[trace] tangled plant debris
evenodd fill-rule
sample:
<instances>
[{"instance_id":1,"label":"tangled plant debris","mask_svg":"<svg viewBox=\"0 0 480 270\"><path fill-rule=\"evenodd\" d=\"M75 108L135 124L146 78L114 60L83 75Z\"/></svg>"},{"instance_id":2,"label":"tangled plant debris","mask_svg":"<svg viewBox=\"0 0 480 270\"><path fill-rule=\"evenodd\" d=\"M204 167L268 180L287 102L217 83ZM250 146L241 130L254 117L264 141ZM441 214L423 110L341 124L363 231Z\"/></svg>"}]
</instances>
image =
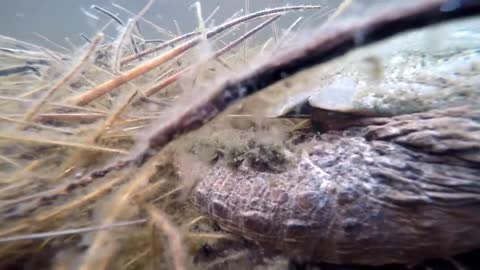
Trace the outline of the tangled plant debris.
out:
<instances>
[{"instance_id":1,"label":"tangled plant debris","mask_svg":"<svg viewBox=\"0 0 480 270\"><path fill-rule=\"evenodd\" d=\"M0 265L13 268L43 265L47 268L78 269L143 269L147 268L200 269L241 269L247 265L270 269L286 267L287 259L275 254L265 257L255 247L221 231L213 222L199 214L188 202L188 193L199 179L195 172L203 171L205 163L195 161L178 149L198 139L195 134L183 135L212 122L199 132L231 127L228 116L213 120L217 115L225 111L232 114L242 110L231 105L299 72L340 56L355 48L373 43L407 30L478 14L480 5L473 3L450 10L440 11L447 1L425 0L396 9L388 9L353 23L341 24L326 31L319 31L304 44L289 46L288 50L244 70L238 58L254 59L260 51L267 53L290 40L301 19L294 20L285 37L275 37L263 44L244 42L288 13L333 8L320 6L288 6L254 12L230 19L216 27L204 28L182 35L176 35L154 25L163 35L159 41L144 40L137 24L145 21L144 14L155 2L151 0L145 7L126 22L103 7L91 7L112 19L104 28L116 23L122 26L119 36L112 43L100 31L93 39L84 35L86 42L80 52L71 53L57 47L53 50L0 35L0 203ZM288 169L289 158L286 143L262 142L248 137L238 145L216 145L210 156L223 155L231 165L236 166L245 161L260 171L280 171ZM252 28L235 39L229 35L247 21ZM240 76L227 75L227 81L210 83L220 75L231 74L232 70L243 70ZM201 46L207 44L222 49L199 56ZM182 164L180 171L171 166L173 156L178 158ZM330 18L337 16L349 6L346 0ZM287 130L294 133L298 126L289 122ZM246 116L255 123L257 116ZM283 121L278 119L264 119L260 121ZM244 48L241 54L237 46L242 44Z\"/></svg>"}]
</instances>

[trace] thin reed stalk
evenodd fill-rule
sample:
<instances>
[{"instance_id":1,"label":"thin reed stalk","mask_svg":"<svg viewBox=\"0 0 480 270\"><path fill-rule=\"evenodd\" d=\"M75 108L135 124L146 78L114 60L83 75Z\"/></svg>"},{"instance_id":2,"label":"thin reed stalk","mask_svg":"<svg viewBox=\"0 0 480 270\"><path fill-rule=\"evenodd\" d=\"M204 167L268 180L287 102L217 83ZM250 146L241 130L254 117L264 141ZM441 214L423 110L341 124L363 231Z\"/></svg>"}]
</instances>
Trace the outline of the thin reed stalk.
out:
<instances>
[{"instance_id":1,"label":"thin reed stalk","mask_svg":"<svg viewBox=\"0 0 480 270\"><path fill-rule=\"evenodd\" d=\"M45 41L49 44L56 48L68 53L72 52L68 49L52 41L43 35L39 33L35 32L34 31L33 35Z\"/></svg>"},{"instance_id":2,"label":"thin reed stalk","mask_svg":"<svg viewBox=\"0 0 480 270\"><path fill-rule=\"evenodd\" d=\"M36 127L44 130L48 130L66 134L71 134L75 133L71 130L64 129L35 123L21 120L13 119L14 118L5 117L0 115L0 121L4 121L19 124L23 124L21 125Z\"/></svg>"},{"instance_id":3,"label":"thin reed stalk","mask_svg":"<svg viewBox=\"0 0 480 270\"><path fill-rule=\"evenodd\" d=\"M217 34L236 25L256 18L274 14L297 10L319 9L323 6L293 6L291 7L283 7L264 10L249 14L238 18L232 19L227 21L223 24L214 28L207 33L208 38L212 37ZM156 47L151 48L139 53L138 55L124 58L121 63L122 65L130 62L137 59L167 47L176 43L194 36L200 35L200 32L194 31L183 35L161 44Z\"/></svg>"},{"instance_id":4,"label":"thin reed stalk","mask_svg":"<svg viewBox=\"0 0 480 270\"><path fill-rule=\"evenodd\" d=\"M337 8L333 14L327 19L327 22L330 22L338 17L348 9L351 5L353 0L344 0Z\"/></svg>"},{"instance_id":5,"label":"thin reed stalk","mask_svg":"<svg viewBox=\"0 0 480 270\"><path fill-rule=\"evenodd\" d=\"M122 55L122 49L125 42L129 36L134 25L135 25L135 21L133 19L129 19L126 25L121 33L119 38L115 45L113 57L113 71L116 73L120 73L120 59ZM135 43L135 41L132 42Z\"/></svg>"},{"instance_id":6,"label":"thin reed stalk","mask_svg":"<svg viewBox=\"0 0 480 270\"><path fill-rule=\"evenodd\" d=\"M3 155L0 155L0 161L2 161L13 166L17 168L21 168L22 166L20 164L13 160Z\"/></svg>"},{"instance_id":7,"label":"thin reed stalk","mask_svg":"<svg viewBox=\"0 0 480 270\"><path fill-rule=\"evenodd\" d=\"M217 12L219 11L220 7L221 6L217 6L204 21L204 22L206 26L208 22L213 19Z\"/></svg>"},{"instance_id":8,"label":"thin reed stalk","mask_svg":"<svg viewBox=\"0 0 480 270\"><path fill-rule=\"evenodd\" d=\"M169 31L165 29L158 26L152 22L144 18L143 15L139 16L138 17L139 20L144 22L149 25L153 27L158 33L166 35L171 37L175 37L176 35ZM133 16L137 16L135 13L116 3L112 3L112 7L113 6L123 11L128 14Z\"/></svg>"},{"instance_id":9,"label":"thin reed stalk","mask_svg":"<svg viewBox=\"0 0 480 270\"><path fill-rule=\"evenodd\" d=\"M117 177L99 186L94 190L89 193L84 195L79 198L55 208L39 214L36 216L32 217L32 221L38 224L45 222L53 218L57 218L61 215L66 213L70 210L77 208L95 199L109 191L113 187L125 179L121 177ZM27 229L31 226L31 222L25 222L9 228L0 231L0 237L2 238L9 237L14 234L18 232L23 231Z\"/></svg>"},{"instance_id":10,"label":"thin reed stalk","mask_svg":"<svg viewBox=\"0 0 480 270\"><path fill-rule=\"evenodd\" d=\"M121 114L122 114L127 107L134 99L137 95L138 93L137 91L133 91L129 96L119 103L118 107L106 120L101 126L94 134L92 138L92 142L97 142L104 132L110 128Z\"/></svg>"},{"instance_id":11,"label":"thin reed stalk","mask_svg":"<svg viewBox=\"0 0 480 270\"><path fill-rule=\"evenodd\" d=\"M144 207L148 213L154 225L161 231L166 235L174 269L179 270L185 270L187 269L186 265L187 259L185 248L183 246L183 242L180 231L179 232L177 228L165 213L161 212L160 210L151 205L146 205Z\"/></svg>"},{"instance_id":12,"label":"thin reed stalk","mask_svg":"<svg viewBox=\"0 0 480 270\"><path fill-rule=\"evenodd\" d=\"M138 27L136 28L139 29L137 23L140 18L144 16L144 15L152 6L157 0L149 0L149 2L140 10L138 14L135 14L133 18L129 19L126 26L121 35L117 45L115 49L114 58L114 62L113 67L115 72L119 73L121 68L120 59L122 55L121 52L122 47L128 36L131 44L134 52L136 55L139 51L137 44L134 37L130 35L130 34L134 27Z\"/></svg>"},{"instance_id":13,"label":"thin reed stalk","mask_svg":"<svg viewBox=\"0 0 480 270\"><path fill-rule=\"evenodd\" d=\"M134 200L134 196L140 189L145 188L149 180L156 172L157 160L153 159L140 171L137 177L124 185L115 195L112 201L112 205L104 219L104 223L112 223L121 216L123 219L130 218L132 212L124 210L127 208L132 209ZM109 231L101 231L96 236L93 243L90 246L85 256L83 263L78 269L85 270L96 269L100 270L107 269L113 255L116 251L114 238Z\"/></svg>"},{"instance_id":14,"label":"thin reed stalk","mask_svg":"<svg viewBox=\"0 0 480 270\"><path fill-rule=\"evenodd\" d=\"M125 26L125 23L116 15L102 7L96 5L92 5L91 8L96 10L101 13L109 17L115 21L122 26Z\"/></svg>"},{"instance_id":15,"label":"thin reed stalk","mask_svg":"<svg viewBox=\"0 0 480 270\"><path fill-rule=\"evenodd\" d=\"M280 17L283 14L279 14L274 16L256 27L252 29L237 39L221 49L214 53L214 55L210 58L213 59L218 58L251 36L260 30ZM189 67L184 69L183 69L163 80L159 83L153 87L145 91L144 94L145 96L149 97L153 95L167 86L178 80L182 75L194 69L194 67Z\"/></svg>"},{"instance_id":16,"label":"thin reed stalk","mask_svg":"<svg viewBox=\"0 0 480 270\"><path fill-rule=\"evenodd\" d=\"M7 237L0 237L0 243L18 241L44 239L48 238L61 237L71 235L93 232L103 230L109 230L121 227L143 224L147 222L147 219L138 219L136 220L126 221L100 225L81 228L70 229L64 230L39 233L28 234L11 236Z\"/></svg>"},{"instance_id":17,"label":"thin reed stalk","mask_svg":"<svg viewBox=\"0 0 480 270\"><path fill-rule=\"evenodd\" d=\"M83 67L94 52L97 46L99 45L103 38L103 33L98 34L93 42L78 64L77 64L59 81L51 88L47 91L44 95L32 108L29 112L27 112L24 118L24 121L31 121L34 116L55 92L71 79L74 75L78 73L81 68Z\"/></svg>"},{"instance_id":18,"label":"thin reed stalk","mask_svg":"<svg viewBox=\"0 0 480 270\"><path fill-rule=\"evenodd\" d=\"M88 121L95 120L106 117L105 114L93 113L44 113L46 114L41 114L37 117L41 121L64 121L68 122L73 121Z\"/></svg>"},{"instance_id":19,"label":"thin reed stalk","mask_svg":"<svg viewBox=\"0 0 480 270\"><path fill-rule=\"evenodd\" d=\"M188 50L201 42L201 37L197 37L187 42L182 44L177 47L158 56L132 69L121 74L115 78L104 83L88 91L70 99L70 102L77 105L85 105L98 98L106 94L116 88L148 72L162 64ZM235 25L244 21L261 16L284 12L289 10L319 8L316 6L303 6L297 7L280 8L263 11L248 15L232 21L216 28L214 30L208 31L207 38L210 38L215 35L226 30ZM137 54L142 56L142 53Z\"/></svg>"},{"instance_id":20,"label":"thin reed stalk","mask_svg":"<svg viewBox=\"0 0 480 270\"><path fill-rule=\"evenodd\" d=\"M14 135L0 134L0 139L31 144L52 145L75 148L79 148L84 150L101 152L112 153L126 155L129 153L128 151L117 149L92 145L79 143L75 142L71 142L61 141L57 139L53 140L41 138L33 137L27 137L19 136L18 134Z\"/></svg>"}]
</instances>

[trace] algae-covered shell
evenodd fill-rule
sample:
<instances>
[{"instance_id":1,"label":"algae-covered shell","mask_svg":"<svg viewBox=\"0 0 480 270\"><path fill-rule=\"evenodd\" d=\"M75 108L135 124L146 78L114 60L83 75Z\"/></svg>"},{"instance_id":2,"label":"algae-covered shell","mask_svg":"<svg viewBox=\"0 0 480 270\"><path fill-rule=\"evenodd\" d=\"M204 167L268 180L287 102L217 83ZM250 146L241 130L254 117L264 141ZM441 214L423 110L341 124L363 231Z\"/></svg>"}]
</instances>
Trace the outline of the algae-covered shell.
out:
<instances>
[{"instance_id":1,"label":"algae-covered shell","mask_svg":"<svg viewBox=\"0 0 480 270\"><path fill-rule=\"evenodd\" d=\"M358 51L334 63L326 64L321 73L310 75L319 77L309 89L295 92L288 101L278 105L277 115L288 114L308 103L312 108L335 112L348 113L356 115L381 116L391 116L447 107L464 103L478 97L480 92L480 35L476 26L480 21L477 19L461 23L443 26L432 30L425 30L398 37L375 47ZM477 30L468 30L473 28Z\"/></svg>"},{"instance_id":2,"label":"algae-covered shell","mask_svg":"<svg viewBox=\"0 0 480 270\"><path fill-rule=\"evenodd\" d=\"M367 116L391 116L440 108L468 102L473 98L478 98L480 91L480 49L458 49L454 52L444 52L432 55L409 52L404 52L391 58L373 59L369 57L359 60L343 70L330 81L307 95L301 93L292 98L293 102L287 107L282 109L284 114L290 114L294 111L304 107L306 102L310 108L342 113ZM351 66L355 66L354 70Z\"/></svg>"},{"instance_id":3,"label":"algae-covered shell","mask_svg":"<svg viewBox=\"0 0 480 270\"><path fill-rule=\"evenodd\" d=\"M319 86L316 93L294 97L296 105L308 102L315 112L323 111L324 120L332 117L332 113L339 113L342 117L335 118L324 130L305 143L303 154L294 154L282 171L261 171L244 162L234 169L224 165L221 159L209 168L192 193L193 203L226 230L267 248L279 251L289 256L306 260L345 264L379 265L392 263L413 264L429 258L443 258L480 247L480 80L478 47L447 50L422 52L406 51L380 59L368 57L344 67L326 83Z\"/></svg>"},{"instance_id":4,"label":"algae-covered shell","mask_svg":"<svg viewBox=\"0 0 480 270\"><path fill-rule=\"evenodd\" d=\"M377 265L392 263L413 264L429 258L442 258L480 247L480 133L480 100L478 96L480 87L478 70L472 69L468 76L458 73L455 82L445 80L430 84L425 99L403 98L397 93L386 91L384 95L376 94L378 103L359 104L362 81L350 79L332 83L325 93L302 98L313 106L313 120L322 124L324 133L309 140L306 154L296 156L283 171L260 171L246 163L234 170L219 162L212 167L193 191L193 201L198 208L217 222L224 229L270 249L281 251L289 256L307 260L339 263ZM412 93L425 90L425 82L408 84ZM386 79L376 85L390 86L395 85Z\"/></svg>"}]
</instances>

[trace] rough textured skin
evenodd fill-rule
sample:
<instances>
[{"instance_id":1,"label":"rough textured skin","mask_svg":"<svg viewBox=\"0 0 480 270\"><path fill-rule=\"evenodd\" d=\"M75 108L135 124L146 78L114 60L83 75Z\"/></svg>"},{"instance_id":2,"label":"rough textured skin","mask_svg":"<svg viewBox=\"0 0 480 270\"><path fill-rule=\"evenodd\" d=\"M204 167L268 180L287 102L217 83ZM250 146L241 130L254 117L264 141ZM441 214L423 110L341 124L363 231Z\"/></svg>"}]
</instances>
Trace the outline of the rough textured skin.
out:
<instances>
[{"instance_id":1,"label":"rough textured skin","mask_svg":"<svg viewBox=\"0 0 480 270\"><path fill-rule=\"evenodd\" d=\"M480 107L476 105L384 118L361 118L350 124L355 126L342 125L341 130L331 130L313 139L314 145L308 152L297 157L291 168L280 173L257 171L244 163L237 169L228 168L219 162L208 170L204 178L193 191L192 200L199 209L217 222L224 229L268 248L281 251L290 256L308 260L338 263L378 265L389 263L416 263L427 258L447 257L457 253L480 247Z\"/></svg>"}]
</instances>

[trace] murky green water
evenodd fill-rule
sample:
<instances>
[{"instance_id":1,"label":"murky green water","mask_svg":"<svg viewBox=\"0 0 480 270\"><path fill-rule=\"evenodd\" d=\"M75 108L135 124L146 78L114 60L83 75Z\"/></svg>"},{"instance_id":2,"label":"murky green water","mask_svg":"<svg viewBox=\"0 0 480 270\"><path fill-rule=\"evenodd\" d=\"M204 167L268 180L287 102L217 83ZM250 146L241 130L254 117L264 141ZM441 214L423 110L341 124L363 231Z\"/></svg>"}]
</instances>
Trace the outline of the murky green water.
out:
<instances>
[{"instance_id":1,"label":"murky green water","mask_svg":"<svg viewBox=\"0 0 480 270\"><path fill-rule=\"evenodd\" d=\"M28 41L40 41L31 34L37 32L61 44L65 44L65 36L77 43L83 42L79 35L83 33L90 37L108 21L108 18L89 8L93 4L98 5L118 14L120 18L127 20L128 14L111 4L114 3L122 6L133 12L138 12L149 1L117 0L84 0L80 1L72 0L44 0L40 1L22 0L3 0L0 12L0 34L6 35ZM148 20L177 34L177 30L174 20L178 22L181 32L185 33L193 30L197 25L195 10L190 6L196 1L192 0L181 0L177 1L165 0L158 0L145 16ZM245 0L231 0L227 1L217 0L205 0L201 2L205 19L219 6L212 22L220 23L245 7ZM324 5L332 8L338 4L341 0L266 0L256 1L250 0L250 10L254 11L270 7L305 4L306 5ZM283 17L279 25L287 27L296 19L298 15ZM146 26L144 29L150 38L159 38L156 32ZM86 14L88 12L95 16L98 20Z\"/></svg>"}]
</instances>

